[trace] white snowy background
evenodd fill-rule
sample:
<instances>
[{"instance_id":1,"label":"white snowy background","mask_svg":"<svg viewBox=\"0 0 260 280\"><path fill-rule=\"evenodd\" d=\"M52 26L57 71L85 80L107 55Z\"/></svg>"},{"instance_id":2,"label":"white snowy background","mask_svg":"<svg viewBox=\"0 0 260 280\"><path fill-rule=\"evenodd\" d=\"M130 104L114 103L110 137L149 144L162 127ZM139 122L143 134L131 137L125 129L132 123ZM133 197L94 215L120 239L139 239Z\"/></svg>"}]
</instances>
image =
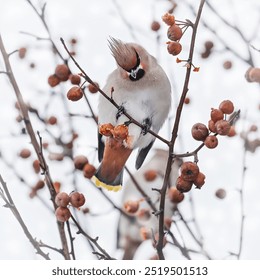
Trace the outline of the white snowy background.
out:
<instances>
[{"instance_id":1,"label":"white snowy background","mask_svg":"<svg viewBox=\"0 0 260 280\"><path fill-rule=\"evenodd\" d=\"M116 0L47 0L46 19L55 43L64 56L66 55L58 38L63 37L66 42L77 37L76 58L91 78L103 86L109 73L114 69L115 65L107 44L107 39L111 36L127 42L134 41L142 45L157 58L168 74L172 82L174 103L171 115L174 119L176 102L181 94L186 67L175 63L175 58L168 54L166 48L166 25L161 22L161 16L171 7L170 2L162 0ZM193 63L201 68L198 73L192 73L188 95L192 102L184 107L180 128L180 138L177 144L178 152L193 151L199 143L191 138L190 131L192 125L197 122L207 123L211 108L216 107L224 99L232 100L236 108L241 110L241 119L237 125L238 133L254 124L259 125L260 113L259 108L260 100L258 84L250 84L245 80L244 75L249 66L225 48L220 40L200 23L197 36ZM199 167L206 176L206 183L201 191L193 190L194 209L204 240L205 248L214 259L232 258L229 253L238 251L240 241L241 205L239 190L242 185L243 157L243 141L237 136L233 138L219 137L219 146L213 150L204 148L199 154ZM48 103L52 91L47 83L47 79L60 61L51 54L48 42L20 33L24 31L45 38L47 34L39 18L25 0L0 1L0 30L6 47L9 52L24 46L28 49L26 59L22 60L15 54L10 57L16 79L26 102L37 108L43 116L56 115L64 132L68 127L68 121L59 95L65 95L70 86L69 82L56 89L49 107L45 110L44 104ZM29 198L30 188L17 179L16 173L20 174L30 186L39 178L33 172L31 165L32 159L22 160L17 155L22 148L26 147L32 150L28 135L19 135L22 125L15 121L18 112L14 107L15 95L5 75L0 75L0 151L6 161L10 163L9 167L0 159L0 172L7 184L18 209L33 236L47 244L58 247L60 244L54 215L38 200ZM245 217L243 237L242 259L260 259L260 205L259 200L260 194L259 149L253 154L247 152L246 161L247 170L244 183L243 206ZM79 188L86 196L86 204L96 216L80 216L81 223L91 236L99 236L99 242L112 256L121 257L117 250L115 237L118 212L112 208L93 186L78 172L77 181ZM236 25L256 48L260 48L259 22L260 18L260 4L258 0L211 1L218 12L230 23ZM19 225L8 209L0 207L0 259L40 259L22 231ZM234 30L227 26L205 5L202 17L232 50L247 58L247 49L245 44ZM85 153L97 166L97 160L91 146L97 146L94 121L81 118L73 118L73 125L79 136L74 149L75 155ZM71 170L72 162L66 159L62 162L48 162L53 180L61 181L63 190L69 192L73 190ZM194 16L187 6L188 2L197 10L200 1L176 1L179 5L174 13L177 19L194 21ZM81 236L76 236L75 245L77 259L95 259L88 245ZM76 103L65 101L71 113L89 114L86 103L82 100ZM201 59L200 54L204 49L203 45L206 40L212 40L214 44L214 53L207 59ZM178 57L183 59L187 58L191 33L189 29L182 39L183 51ZM165 249L167 258L174 259L184 259L176 248L170 247ZM153 19L161 23L159 47L156 40L157 34L149 29ZM39 130L43 138L48 140L48 135L44 130L44 126L32 117L35 130ZM188 219L191 214L188 198L179 207ZM215 191L223 187L227 192L227 197L222 200L215 198ZM147 245L143 251L138 252L136 258L146 258L153 249ZM160 133L168 139L172 123L171 118ZM256 67L260 67L260 53L251 49ZM115 203L119 204L122 193L107 193ZM88 96L96 112L98 94ZM233 67L229 70L223 69L223 63L226 59L232 61ZM48 202L49 196L46 189L39 194ZM33 1L36 7L40 8L45 1ZM51 251L51 257L58 260L61 256ZM259 131L249 136L253 139L259 137ZM167 148L162 144L156 140L156 147ZM0 70L4 70L4 63L0 59ZM34 70L28 66L32 61L36 66ZM54 134L59 132L53 127L49 127ZM70 67L77 73L75 66L71 62ZM127 165L134 172L131 162ZM132 34L126 22L132 27ZM0 205L5 204L0 199ZM200 258L194 254L193 258Z\"/></svg>"}]
</instances>

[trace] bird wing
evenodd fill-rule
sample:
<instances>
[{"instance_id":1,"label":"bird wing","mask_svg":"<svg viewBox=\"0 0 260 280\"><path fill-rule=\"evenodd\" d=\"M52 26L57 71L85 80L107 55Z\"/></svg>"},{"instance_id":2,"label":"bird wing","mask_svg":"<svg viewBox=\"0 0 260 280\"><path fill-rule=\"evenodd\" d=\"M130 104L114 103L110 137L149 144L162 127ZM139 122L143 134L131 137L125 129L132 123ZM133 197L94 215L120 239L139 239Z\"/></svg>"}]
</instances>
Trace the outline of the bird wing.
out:
<instances>
[{"instance_id":1,"label":"bird wing","mask_svg":"<svg viewBox=\"0 0 260 280\"><path fill-rule=\"evenodd\" d=\"M151 141L149 145L144 148L140 149L139 150L137 157L135 166L137 170L138 169L142 166L142 165L147 155L154 143L155 139L152 141Z\"/></svg>"}]
</instances>

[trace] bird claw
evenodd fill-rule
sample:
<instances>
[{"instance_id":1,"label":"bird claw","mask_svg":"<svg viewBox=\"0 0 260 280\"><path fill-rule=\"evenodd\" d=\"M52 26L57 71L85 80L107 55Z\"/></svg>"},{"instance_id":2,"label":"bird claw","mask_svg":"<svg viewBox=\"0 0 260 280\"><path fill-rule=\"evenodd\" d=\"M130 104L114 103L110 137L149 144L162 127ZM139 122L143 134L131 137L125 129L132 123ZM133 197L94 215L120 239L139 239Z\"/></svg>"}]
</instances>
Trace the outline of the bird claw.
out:
<instances>
[{"instance_id":1,"label":"bird claw","mask_svg":"<svg viewBox=\"0 0 260 280\"><path fill-rule=\"evenodd\" d=\"M116 120L118 120L120 116L121 116L125 113L125 109L124 106L121 105L121 107L120 105L116 114Z\"/></svg>"},{"instance_id":2,"label":"bird claw","mask_svg":"<svg viewBox=\"0 0 260 280\"><path fill-rule=\"evenodd\" d=\"M141 130L142 135L146 135L150 128L151 128L152 122L150 118L146 118L142 123L142 132Z\"/></svg>"}]
</instances>

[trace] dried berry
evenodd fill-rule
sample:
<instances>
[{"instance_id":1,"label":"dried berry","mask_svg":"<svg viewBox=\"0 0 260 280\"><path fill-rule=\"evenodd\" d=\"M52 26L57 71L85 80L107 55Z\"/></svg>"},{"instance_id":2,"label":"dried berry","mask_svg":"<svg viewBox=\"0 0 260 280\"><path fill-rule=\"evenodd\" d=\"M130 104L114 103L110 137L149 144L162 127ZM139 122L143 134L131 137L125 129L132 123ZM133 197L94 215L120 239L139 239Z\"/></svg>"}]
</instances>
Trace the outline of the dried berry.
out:
<instances>
[{"instance_id":1,"label":"dried berry","mask_svg":"<svg viewBox=\"0 0 260 280\"><path fill-rule=\"evenodd\" d=\"M145 180L149 182L152 181L153 181L157 178L158 174L158 172L156 170L150 169L146 171L145 171L143 175L144 175Z\"/></svg>"},{"instance_id":2,"label":"dried berry","mask_svg":"<svg viewBox=\"0 0 260 280\"><path fill-rule=\"evenodd\" d=\"M72 192L69 196L70 198L70 202L73 207L78 208L84 205L85 201L85 198L83 194L78 192Z\"/></svg>"},{"instance_id":3,"label":"dried berry","mask_svg":"<svg viewBox=\"0 0 260 280\"><path fill-rule=\"evenodd\" d=\"M166 14L162 16L162 20L168 25L170 26L174 24L175 24L175 17L172 15L168 13L166 13Z\"/></svg>"},{"instance_id":4,"label":"dried berry","mask_svg":"<svg viewBox=\"0 0 260 280\"><path fill-rule=\"evenodd\" d=\"M174 203L178 203L182 202L184 198L184 194L181 192L175 187L171 187L170 189L169 187L168 194L169 200Z\"/></svg>"},{"instance_id":5,"label":"dried berry","mask_svg":"<svg viewBox=\"0 0 260 280\"><path fill-rule=\"evenodd\" d=\"M124 203L124 208L127 213L132 214L133 214L137 212L139 208L139 201L137 201L129 200Z\"/></svg>"},{"instance_id":6,"label":"dried berry","mask_svg":"<svg viewBox=\"0 0 260 280\"><path fill-rule=\"evenodd\" d=\"M119 125L115 126L113 130L112 131L113 137L116 139L121 140L125 140L127 138L128 134L128 126L127 126L123 124L121 125Z\"/></svg>"},{"instance_id":7,"label":"dried berry","mask_svg":"<svg viewBox=\"0 0 260 280\"><path fill-rule=\"evenodd\" d=\"M209 133L208 129L205 124L199 123L195 123L197 124L194 124L191 131L192 135L192 137L196 140L200 141L204 141L206 137L207 137Z\"/></svg>"},{"instance_id":8,"label":"dried berry","mask_svg":"<svg viewBox=\"0 0 260 280\"><path fill-rule=\"evenodd\" d=\"M204 47L205 45L206 50L210 50L214 47L214 43L211 41L207 41L204 43Z\"/></svg>"},{"instance_id":9,"label":"dried berry","mask_svg":"<svg viewBox=\"0 0 260 280\"><path fill-rule=\"evenodd\" d=\"M217 190L215 194L217 198L222 199L224 199L226 197L226 193L225 189L221 188Z\"/></svg>"},{"instance_id":10,"label":"dried berry","mask_svg":"<svg viewBox=\"0 0 260 280\"><path fill-rule=\"evenodd\" d=\"M190 104L190 98L188 97L187 96L184 100L185 105L186 104Z\"/></svg>"},{"instance_id":11,"label":"dried berry","mask_svg":"<svg viewBox=\"0 0 260 280\"><path fill-rule=\"evenodd\" d=\"M212 135L209 136L205 139L204 143L206 147L211 149L216 148L218 144L218 140L216 136Z\"/></svg>"},{"instance_id":12,"label":"dried berry","mask_svg":"<svg viewBox=\"0 0 260 280\"><path fill-rule=\"evenodd\" d=\"M172 25L168 28L167 35L169 39L173 41L177 41L180 40L181 36L182 38L182 30L178 25L174 24L175 25Z\"/></svg>"},{"instance_id":13,"label":"dried berry","mask_svg":"<svg viewBox=\"0 0 260 280\"><path fill-rule=\"evenodd\" d=\"M110 123L106 124L101 124L99 127L99 133L105 136L111 137L112 135L113 137L113 132L114 126Z\"/></svg>"},{"instance_id":14,"label":"dried berry","mask_svg":"<svg viewBox=\"0 0 260 280\"><path fill-rule=\"evenodd\" d=\"M229 132L227 136L230 137L234 137L236 135L236 131L234 126L231 126Z\"/></svg>"},{"instance_id":15,"label":"dried berry","mask_svg":"<svg viewBox=\"0 0 260 280\"><path fill-rule=\"evenodd\" d=\"M225 114L229 114L233 113L234 109L234 106L232 101L229 100L225 100L221 102L219 106L219 109Z\"/></svg>"},{"instance_id":16,"label":"dried berry","mask_svg":"<svg viewBox=\"0 0 260 280\"><path fill-rule=\"evenodd\" d=\"M88 163L84 165L83 170L83 174L85 178L91 179L94 175L96 173L96 169L92 164L88 164Z\"/></svg>"},{"instance_id":17,"label":"dried berry","mask_svg":"<svg viewBox=\"0 0 260 280\"><path fill-rule=\"evenodd\" d=\"M23 59L24 58L25 58L27 51L28 50L24 47L22 47L18 50L18 54L19 58Z\"/></svg>"},{"instance_id":18,"label":"dried berry","mask_svg":"<svg viewBox=\"0 0 260 280\"><path fill-rule=\"evenodd\" d=\"M216 132L220 135L228 135L228 134L230 130L231 126L229 122L225 120L219 120L221 121L217 121L215 125L216 129Z\"/></svg>"},{"instance_id":19,"label":"dried berry","mask_svg":"<svg viewBox=\"0 0 260 280\"><path fill-rule=\"evenodd\" d=\"M150 210L151 209L144 208L140 209L137 213L138 220L139 219L145 221L149 219L150 219L151 215Z\"/></svg>"},{"instance_id":20,"label":"dried berry","mask_svg":"<svg viewBox=\"0 0 260 280\"><path fill-rule=\"evenodd\" d=\"M53 183L53 186L57 194L58 193L60 192L61 184L61 183L57 181Z\"/></svg>"},{"instance_id":21,"label":"dried berry","mask_svg":"<svg viewBox=\"0 0 260 280\"><path fill-rule=\"evenodd\" d=\"M75 38L71 38L70 43L73 45L77 43L77 39Z\"/></svg>"},{"instance_id":22,"label":"dried berry","mask_svg":"<svg viewBox=\"0 0 260 280\"><path fill-rule=\"evenodd\" d=\"M68 92L67 94L67 98L72 101L76 101L80 100L83 96L83 92L81 88L77 86L73 86Z\"/></svg>"},{"instance_id":23,"label":"dried berry","mask_svg":"<svg viewBox=\"0 0 260 280\"><path fill-rule=\"evenodd\" d=\"M70 75L69 79L70 79L71 84L75 85L79 85L81 81L81 77L79 75L73 74L74 75Z\"/></svg>"},{"instance_id":24,"label":"dried berry","mask_svg":"<svg viewBox=\"0 0 260 280\"><path fill-rule=\"evenodd\" d=\"M228 60L223 63L223 68L227 70L231 69L232 67L232 62Z\"/></svg>"},{"instance_id":25,"label":"dried berry","mask_svg":"<svg viewBox=\"0 0 260 280\"><path fill-rule=\"evenodd\" d=\"M58 221L60 222L64 222L68 221L71 216L70 210L66 207L58 207L55 212L55 215Z\"/></svg>"},{"instance_id":26,"label":"dried berry","mask_svg":"<svg viewBox=\"0 0 260 280\"><path fill-rule=\"evenodd\" d=\"M141 227L140 230L140 235L142 239L143 240L147 240L151 238L151 231L145 227Z\"/></svg>"},{"instance_id":27,"label":"dried berry","mask_svg":"<svg viewBox=\"0 0 260 280\"><path fill-rule=\"evenodd\" d=\"M48 78L48 84L52 87L53 87L57 86L60 82L61 81L54 73L52 76L51 74Z\"/></svg>"},{"instance_id":28,"label":"dried berry","mask_svg":"<svg viewBox=\"0 0 260 280\"><path fill-rule=\"evenodd\" d=\"M75 168L79 170L83 170L83 168L88 162L88 161L87 157L86 157L82 155L79 155L75 157L74 160L74 164Z\"/></svg>"},{"instance_id":29,"label":"dried berry","mask_svg":"<svg viewBox=\"0 0 260 280\"><path fill-rule=\"evenodd\" d=\"M185 162L182 164L180 169L181 173L181 177L186 181L194 181L198 175L199 173L199 168L197 164L189 161L190 162Z\"/></svg>"},{"instance_id":30,"label":"dried berry","mask_svg":"<svg viewBox=\"0 0 260 280\"><path fill-rule=\"evenodd\" d=\"M222 120L224 117L224 115L222 111L218 109L213 109L212 107L211 111L211 115L210 113L211 119L215 124L218 120Z\"/></svg>"},{"instance_id":31,"label":"dried berry","mask_svg":"<svg viewBox=\"0 0 260 280\"><path fill-rule=\"evenodd\" d=\"M157 21L153 21L151 25L151 27L152 31L156 31L155 32L159 30L160 28L160 23Z\"/></svg>"},{"instance_id":32,"label":"dried berry","mask_svg":"<svg viewBox=\"0 0 260 280\"><path fill-rule=\"evenodd\" d=\"M33 188L36 190L42 189L43 188L45 184L43 180L39 180L35 185Z\"/></svg>"},{"instance_id":33,"label":"dried berry","mask_svg":"<svg viewBox=\"0 0 260 280\"><path fill-rule=\"evenodd\" d=\"M208 125L209 130L214 133L216 133L216 131L215 122L211 120L209 120Z\"/></svg>"},{"instance_id":34,"label":"dried berry","mask_svg":"<svg viewBox=\"0 0 260 280\"><path fill-rule=\"evenodd\" d=\"M55 75L62 81L67 81L69 79L70 71L67 65L65 64L59 64L61 65L57 65L55 69Z\"/></svg>"},{"instance_id":35,"label":"dried berry","mask_svg":"<svg viewBox=\"0 0 260 280\"><path fill-rule=\"evenodd\" d=\"M56 206L67 207L70 201L70 198L68 194L64 192L60 192L62 193L58 193L55 198L55 203L58 205Z\"/></svg>"},{"instance_id":36,"label":"dried berry","mask_svg":"<svg viewBox=\"0 0 260 280\"><path fill-rule=\"evenodd\" d=\"M255 82L260 83L260 68L258 68L250 67L245 74L245 77L248 82Z\"/></svg>"},{"instance_id":37,"label":"dried berry","mask_svg":"<svg viewBox=\"0 0 260 280\"><path fill-rule=\"evenodd\" d=\"M98 92L99 84L97 83L93 83L96 85L90 84L88 85L88 89L90 93L94 94Z\"/></svg>"},{"instance_id":38,"label":"dried berry","mask_svg":"<svg viewBox=\"0 0 260 280\"><path fill-rule=\"evenodd\" d=\"M179 176L177 179L176 183L176 187L178 191L183 192L189 192L191 190L193 183L192 181L188 181L184 180L182 176Z\"/></svg>"},{"instance_id":39,"label":"dried berry","mask_svg":"<svg viewBox=\"0 0 260 280\"><path fill-rule=\"evenodd\" d=\"M40 163L38 159L36 159L35 161L34 159L32 166L33 164L33 168L36 174L37 172L37 175L40 171Z\"/></svg>"},{"instance_id":40,"label":"dried berry","mask_svg":"<svg viewBox=\"0 0 260 280\"><path fill-rule=\"evenodd\" d=\"M31 155L31 151L28 149L25 148L21 150L19 155L20 155L21 158L25 159L30 157Z\"/></svg>"},{"instance_id":41,"label":"dried berry","mask_svg":"<svg viewBox=\"0 0 260 280\"><path fill-rule=\"evenodd\" d=\"M56 125L57 123L57 118L54 116L53 116L49 117L49 119L47 121L48 124L52 125Z\"/></svg>"},{"instance_id":42,"label":"dried berry","mask_svg":"<svg viewBox=\"0 0 260 280\"><path fill-rule=\"evenodd\" d=\"M172 41L174 42L168 42L167 45L167 49L170 55L171 54L175 56L179 54L182 50L182 45L178 42Z\"/></svg>"},{"instance_id":43,"label":"dried berry","mask_svg":"<svg viewBox=\"0 0 260 280\"><path fill-rule=\"evenodd\" d=\"M205 175L201 172L200 171L197 177L194 181L195 182L193 182L196 187L200 189L205 183Z\"/></svg>"}]
</instances>

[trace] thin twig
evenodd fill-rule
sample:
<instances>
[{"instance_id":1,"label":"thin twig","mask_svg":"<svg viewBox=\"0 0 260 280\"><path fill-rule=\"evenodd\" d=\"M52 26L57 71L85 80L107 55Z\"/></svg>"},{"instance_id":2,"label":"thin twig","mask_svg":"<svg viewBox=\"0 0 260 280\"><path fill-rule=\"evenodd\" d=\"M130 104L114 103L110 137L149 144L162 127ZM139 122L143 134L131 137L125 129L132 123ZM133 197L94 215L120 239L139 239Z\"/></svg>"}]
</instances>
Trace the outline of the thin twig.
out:
<instances>
[{"instance_id":1,"label":"thin twig","mask_svg":"<svg viewBox=\"0 0 260 280\"><path fill-rule=\"evenodd\" d=\"M18 102L20 108L20 112L23 118L24 123L29 136L33 147L35 151L41 166L45 168L44 172L45 176L45 180L49 190L54 209L56 209L55 199L56 193L50 173L48 165L46 163L44 156L41 151L41 148L36 137L29 115L28 108L25 103L14 75L12 69L7 52L6 52L1 35L0 36L0 48L4 61L6 70L8 73L8 77L12 86ZM57 223L60 236L61 240L65 259L70 259L67 242L63 224Z\"/></svg>"},{"instance_id":2,"label":"thin twig","mask_svg":"<svg viewBox=\"0 0 260 280\"><path fill-rule=\"evenodd\" d=\"M166 193L167 189L172 166L175 143L178 136L178 131L184 103L188 90L189 83L191 71L191 67L187 67L185 79L181 97L177 109L174 125L172 131L172 135L171 140L169 146L169 154L166 169L163 185L161 189L161 193L160 204L159 209L162 211L159 217L159 235L158 242L156 247L159 259L165 259L163 252L164 225L164 215L165 203ZM198 26L202 12L205 0L201 0L198 10L195 22L192 26L193 30L191 40L188 61L192 63L197 31Z\"/></svg>"},{"instance_id":3,"label":"thin twig","mask_svg":"<svg viewBox=\"0 0 260 280\"><path fill-rule=\"evenodd\" d=\"M44 259L49 260L50 260L49 254L44 253L41 249L40 246L40 245L31 234L23 220L17 208L16 207L14 202L9 191L5 182L0 173L0 184L2 185L3 189L0 187L1 193L0 191L0 195L4 200L6 204L5 207L9 208L12 212L16 219L19 223L23 230L26 236L35 249L37 253L37 254L41 255Z\"/></svg>"}]
</instances>

